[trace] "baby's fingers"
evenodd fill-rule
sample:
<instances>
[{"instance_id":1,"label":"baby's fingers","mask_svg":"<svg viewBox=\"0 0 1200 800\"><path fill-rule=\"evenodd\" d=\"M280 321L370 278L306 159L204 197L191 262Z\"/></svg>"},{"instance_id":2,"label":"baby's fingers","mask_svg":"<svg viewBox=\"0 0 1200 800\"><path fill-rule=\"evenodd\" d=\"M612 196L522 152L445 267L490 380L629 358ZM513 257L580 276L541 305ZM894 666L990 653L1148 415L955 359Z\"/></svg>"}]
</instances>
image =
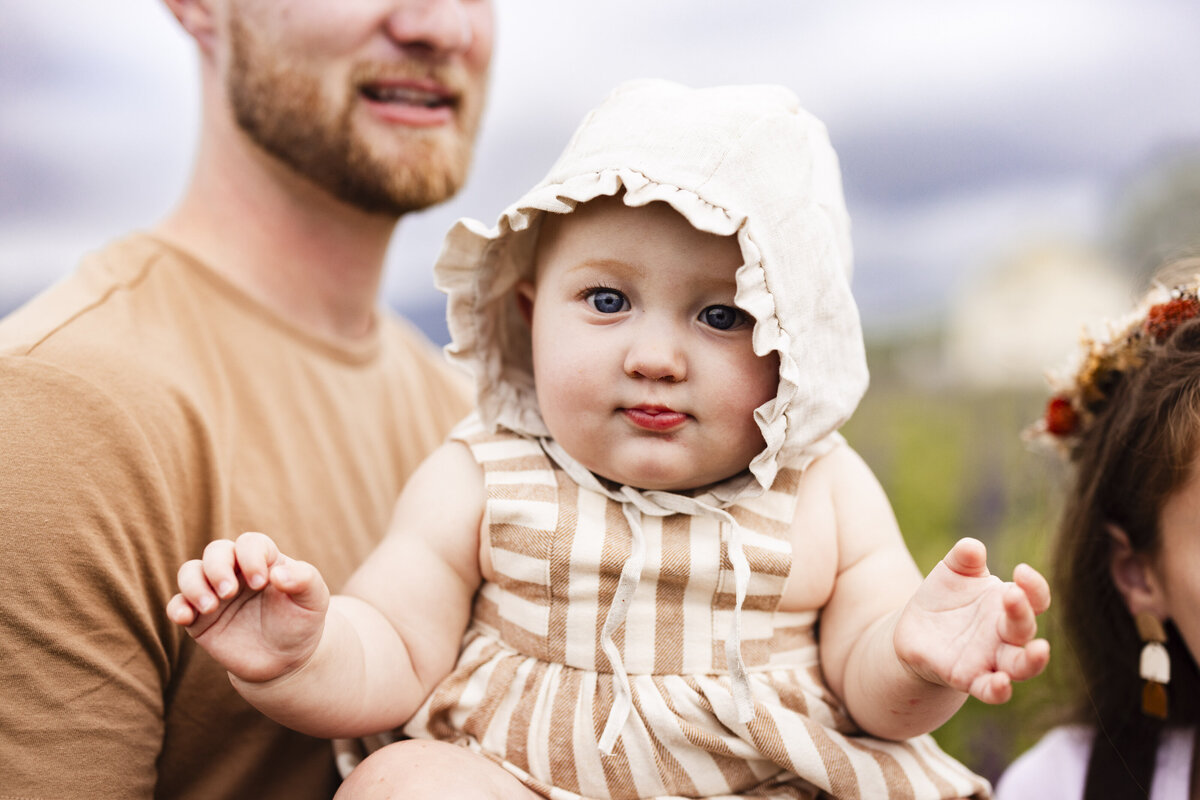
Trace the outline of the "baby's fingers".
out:
<instances>
[{"instance_id":1,"label":"baby's fingers","mask_svg":"<svg viewBox=\"0 0 1200 800\"><path fill-rule=\"evenodd\" d=\"M191 626L195 622L198 617L197 612L189 602L184 598L182 594L175 594L167 604L166 611L168 618L175 624L185 627Z\"/></svg>"},{"instance_id":2,"label":"baby's fingers","mask_svg":"<svg viewBox=\"0 0 1200 800\"><path fill-rule=\"evenodd\" d=\"M281 556L270 571L271 586L288 595L293 602L303 608L314 611L323 611L328 607L330 592L319 572L312 564Z\"/></svg>"},{"instance_id":3,"label":"baby's fingers","mask_svg":"<svg viewBox=\"0 0 1200 800\"><path fill-rule=\"evenodd\" d=\"M1027 597L1034 613L1039 616L1049 608L1051 601L1051 594L1048 582L1038 571L1029 565L1023 563L1017 565L1013 573L1013 579L1015 584L1020 587Z\"/></svg>"},{"instance_id":4,"label":"baby's fingers","mask_svg":"<svg viewBox=\"0 0 1200 800\"><path fill-rule=\"evenodd\" d=\"M1035 637L1037 630L1037 619L1032 606L1027 596L1020 587L1013 584L1007 584L1002 595L1003 614L998 625L998 633L1001 640L1006 643L1019 646L1025 644Z\"/></svg>"},{"instance_id":5,"label":"baby's fingers","mask_svg":"<svg viewBox=\"0 0 1200 800\"><path fill-rule=\"evenodd\" d=\"M191 608L202 614L213 612L218 607L219 599L206 574L204 563L200 560L194 559L184 563L180 568L177 574L179 593L176 597L183 603L189 604ZM175 603L175 598L170 602ZM168 609L172 608L169 603Z\"/></svg>"},{"instance_id":6,"label":"baby's fingers","mask_svg":"<svg viewBox=\"0 0 1200 800\"><path fill-rule=\"evenodd\" d=\"M224 539L211 541L204 549L201 560L204 575L209 585L219 599L227 598L236 594L238 587L237 565L234 549L234 542ZM197 606L203 612L211 610ZM185 597L189 594L184 591ZM181 568L181 579L183 573Z\"/></svg>"},{"instance_id":7,"label":"baby's fingers","mask_svg":"<svg viewBox=\"0 0 1200 800\"><path fill-rule=\"evenodd\" d=\"M972 683L969 690L970 694L985 703L992 704L1001 704L1007 702L1012 697L1012 689L1010 677L1003 672L990 672L978 676Z\"/></svg>"},{"instance_id":8,"label":"baby's fingers","mask_svg":"<svg viewBox=\"0 0 1200 800\"><path fill-rule=\"evenodd\" d=\"M234 546L237 564L248 586L257 591L266 586L270 578L270 568L280 557L280 552L272 539L262 533L249 532L239 535Z\"/></svg>"},{"instance_id":9,"label":"baby's fingers","mask_svg":"<svg viewBox=\"0 0 1200 800\"><path fill-rule=\"evenodd\" d=\"M1009 645L1003 647L997 657L997 669L1007 674L1012 680L1019 681L1028 680L1040 674L1048 664L1050 653L1049 643L1043 639L1036 639L1021 647Z\"/></svg>"},{"instance_id":10,"label":"baby's fingers","mask_svg":"<svg viewBox=\"0 0 1200 800\"><path fill-rule=\"evenodd\" d=\"M980 577L988 575L986 547L977 539L966 537L957 541L943 560L944 565L957 574L972 577Z\"/></svg>"}]
</instances>

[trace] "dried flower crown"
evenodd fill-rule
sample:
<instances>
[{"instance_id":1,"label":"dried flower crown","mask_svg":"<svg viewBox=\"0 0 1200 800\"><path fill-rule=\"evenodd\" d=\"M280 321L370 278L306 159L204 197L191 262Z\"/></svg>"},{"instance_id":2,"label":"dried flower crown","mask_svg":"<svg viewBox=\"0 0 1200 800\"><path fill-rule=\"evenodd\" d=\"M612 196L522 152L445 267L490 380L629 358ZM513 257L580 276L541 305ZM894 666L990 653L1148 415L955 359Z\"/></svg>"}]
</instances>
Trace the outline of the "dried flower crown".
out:
<instances>
[{"instance_id":1,"label":"dried flower crown","mask_svg":"<svg viewBox=\"0 0 1200 800\"><path fill-rule=\"evenodd\" d=\"M1047 441L1061 449L1068 449L1088 427L1107 402L1111 391L1120 376L1141 366L1150 348L1166 341L1182 323L1200 315L1200 276L1190 282L1171 287L1156 285L1128 315L1107 326L1107 336L1084 336L1080 353L1072 366L1061 373L1048 376L1052 392L1042 418L1026 432L1027 437L1036 441Z\"/></svg>"}]
</instances>

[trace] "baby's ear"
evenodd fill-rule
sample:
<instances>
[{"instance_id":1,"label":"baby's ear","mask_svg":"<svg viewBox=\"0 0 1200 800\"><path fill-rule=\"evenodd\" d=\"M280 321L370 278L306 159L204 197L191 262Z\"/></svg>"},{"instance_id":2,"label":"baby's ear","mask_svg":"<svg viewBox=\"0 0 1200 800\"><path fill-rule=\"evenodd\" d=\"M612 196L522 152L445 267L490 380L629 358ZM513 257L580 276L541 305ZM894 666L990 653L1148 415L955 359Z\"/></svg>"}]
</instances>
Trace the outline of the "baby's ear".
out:
<instances>
[{"instance_id":1,"label":"baby's ear","mask_svg":"<svg viewBox=\"0 0 1200 800\"><path fill-rule=\"evenodd\" d=\"M1161 582L1149 556L1134 551L1127 535L1119 526L1110 523L1107 527L1111 542L1110 573L1115 586L1122 595L1132 617L1142 613L1150 613L1161 620L1169 617Z\"/></svg>"},{"instance_id":2,"label":"baby's ear","mask_svg":"<svg viewBox=\"0 0 1200 800\"><path fill-rule=\"evenodd\" d=\"M522 280L515 286L516 292L515 300L519 311L528 326L532 324L533 308L536 295L536 288L533 282L526 280Z\"/></svg>"}]
</instances>

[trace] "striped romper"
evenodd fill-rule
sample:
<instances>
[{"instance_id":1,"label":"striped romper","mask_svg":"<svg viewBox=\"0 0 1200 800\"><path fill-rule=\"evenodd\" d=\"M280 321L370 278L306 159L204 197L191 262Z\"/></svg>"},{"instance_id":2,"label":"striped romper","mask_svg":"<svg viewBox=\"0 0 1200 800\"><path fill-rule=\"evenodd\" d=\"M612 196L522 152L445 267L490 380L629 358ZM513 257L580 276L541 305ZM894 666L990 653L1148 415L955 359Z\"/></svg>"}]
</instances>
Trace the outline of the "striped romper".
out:
<instances>
[{"instance_id":1,"label":"striped romper","mask_svg":"<svg viewBox=\"0 0 1200 800\"><path fill-rule=\"evenodd\" d=\"M550 458L538 440L503 431L492 435L477 427L462 438L486 474L486 524L496 580L481 586L458 662L404 729L409 736L458 742L498 762L534 790L550 798L764 797L769 798L939 798L988 795L988 784L943 753L929 735L898 743L856 736L853 724L823 681L817 653L817 611L786 613L776 610L792 562L788 534L800 472L782 469L770 492L719 510L703 507L696 513L661 511L626 501L604 486L583 488ZM737 602L735 560L750 566L739 615L740 641L727 649ZM740 554L731 559L729 531L740 526ZM738 672L749 693L739 715ZM730 670L727 654L744 663L744 670Z\"/></svg>"}]
</instances>

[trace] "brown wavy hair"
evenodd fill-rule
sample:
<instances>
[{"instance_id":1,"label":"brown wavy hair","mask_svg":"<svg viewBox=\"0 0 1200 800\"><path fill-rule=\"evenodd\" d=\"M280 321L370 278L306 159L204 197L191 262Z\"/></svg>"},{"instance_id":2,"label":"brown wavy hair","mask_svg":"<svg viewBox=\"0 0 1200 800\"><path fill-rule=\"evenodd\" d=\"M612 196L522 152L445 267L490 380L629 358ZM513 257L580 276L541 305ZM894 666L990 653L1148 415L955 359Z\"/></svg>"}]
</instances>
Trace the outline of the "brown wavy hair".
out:
<instances>
[{"instance_id":1,"label":"brown wavy hair","mask_svg":"<svg viewBox=\"0 0 1200 800\"><path fill-rule=\"evenodd\" d=\"M1072 447L1070 455L1074 473L1055 547L1053 576L1060 619L1082 671L1076 717L1097 730L1088 767L1084 800L1146 798L1152 783L1157 750L1163 726L1200 724L1200 675L1193 657L1169 622L1166 627L1172 667L1168 719L1164 722L1142 714L1138 662L1142 645L1130 613L1111 576L1112 541L1110 525L1123 529L1135 553L1156 556L1160 548L1159 524L1162 506L1191 476L1200 446L1200 317L1181 324L1166 341L1150 346L1141 365L1115 376L1106 388L1107 400Z\"/></svg>"}]
</instances>

